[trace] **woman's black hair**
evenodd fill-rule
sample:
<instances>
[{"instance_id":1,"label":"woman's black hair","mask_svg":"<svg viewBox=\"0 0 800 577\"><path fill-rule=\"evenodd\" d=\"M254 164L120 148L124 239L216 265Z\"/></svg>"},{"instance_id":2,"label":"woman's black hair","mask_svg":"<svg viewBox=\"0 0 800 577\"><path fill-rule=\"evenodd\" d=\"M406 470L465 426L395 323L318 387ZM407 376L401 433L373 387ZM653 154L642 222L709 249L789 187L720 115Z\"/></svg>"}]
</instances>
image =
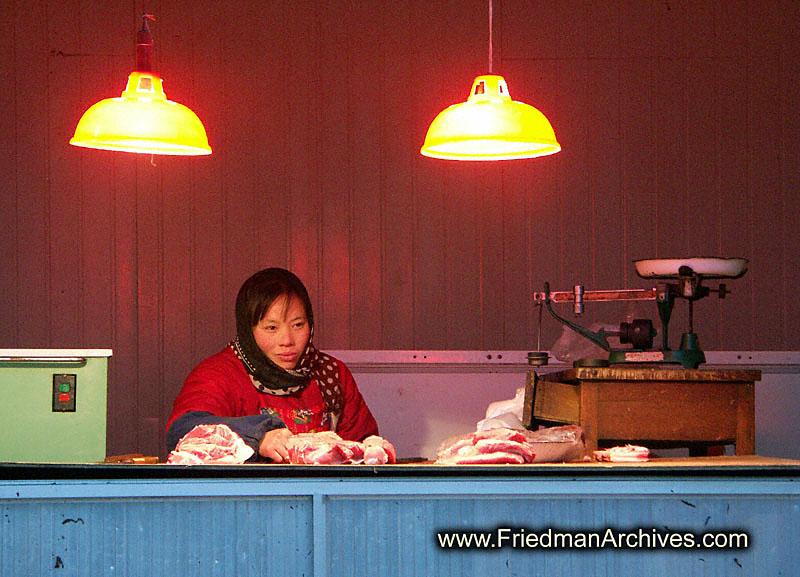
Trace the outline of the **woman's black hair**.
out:
<instances>
[{"instance_id":1,"label":"woman's black hair","mask_svg":"<svg viewBox=\"0 0 800 577\"><path fill-rule=\"evenodd\" d=\"M242 335L252 334L252 330L263 317L275 300L284 295L299 298L304 306L309 325L313 328L313 317L310 299L307 291L301 280L294 274L286 269L274 267L265 269L256 273L244 282L239 291L236 301L236 310L237 332L241 339Z\"/></svg>"}]
</instances>

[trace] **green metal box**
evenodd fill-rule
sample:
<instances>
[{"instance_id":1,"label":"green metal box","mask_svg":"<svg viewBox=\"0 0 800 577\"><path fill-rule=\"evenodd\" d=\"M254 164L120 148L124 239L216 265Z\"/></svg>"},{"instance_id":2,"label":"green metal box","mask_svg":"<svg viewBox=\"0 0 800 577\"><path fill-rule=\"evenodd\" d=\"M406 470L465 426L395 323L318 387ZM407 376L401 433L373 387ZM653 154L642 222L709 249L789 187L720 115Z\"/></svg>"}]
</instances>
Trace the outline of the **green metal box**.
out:
<instances>
[{"instance_id":1,"label":"green metal box","mask_svg":"<svg viewBox=\"0 0 800 577\"><path fill-rule=\"evenodd\" d=\"M103 349L0 349L0 421L3 432L0 436L0 462L17 462L86 463L103 461L106 456L107 392L107 368L111 350Z\"/></svg>"}]
</instances>

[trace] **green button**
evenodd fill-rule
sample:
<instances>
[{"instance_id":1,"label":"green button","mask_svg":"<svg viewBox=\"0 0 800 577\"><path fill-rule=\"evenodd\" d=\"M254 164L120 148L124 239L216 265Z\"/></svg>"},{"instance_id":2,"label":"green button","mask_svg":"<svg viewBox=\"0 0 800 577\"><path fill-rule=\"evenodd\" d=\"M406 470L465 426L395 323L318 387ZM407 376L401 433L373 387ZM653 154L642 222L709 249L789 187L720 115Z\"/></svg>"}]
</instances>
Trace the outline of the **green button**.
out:
<instances>
[{"instance_id":1,"label":"green button","mask_svg":"<svg viewBox=\"0 0 800 577\"><path fill-rule=\"evenodd\" d=\"M69 392L70 390L70 385L67 383L62 383L59 388L60 392L65 393Z\"/></svg>"}]
</instances>

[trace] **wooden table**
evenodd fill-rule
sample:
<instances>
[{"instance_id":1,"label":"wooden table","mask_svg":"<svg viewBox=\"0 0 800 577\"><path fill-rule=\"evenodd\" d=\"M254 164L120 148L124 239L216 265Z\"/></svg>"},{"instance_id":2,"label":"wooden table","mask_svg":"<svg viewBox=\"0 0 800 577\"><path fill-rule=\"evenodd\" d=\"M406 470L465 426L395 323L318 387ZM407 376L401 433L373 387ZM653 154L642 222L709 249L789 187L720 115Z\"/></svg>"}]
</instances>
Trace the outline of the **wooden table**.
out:
<instances>
[{"instance_id":1,"label":"wooden table","mask_svg":"<svg viewBox=\"0 0 800 577\"><path fill-rule=\"evenodd\" d=\"M587 451L591 452L599 447L638 442L650 447L689 447L691 455L706 454L710 447L734 444L736 456L755 454L755 418L754 385L761 376L760 370L724 370L647 367L621 365L609 367L576 368L540 376L530 370L527 378L523 422L529 427L540 424L578 424L584 429Z\"/></svg>"}]
</instances>

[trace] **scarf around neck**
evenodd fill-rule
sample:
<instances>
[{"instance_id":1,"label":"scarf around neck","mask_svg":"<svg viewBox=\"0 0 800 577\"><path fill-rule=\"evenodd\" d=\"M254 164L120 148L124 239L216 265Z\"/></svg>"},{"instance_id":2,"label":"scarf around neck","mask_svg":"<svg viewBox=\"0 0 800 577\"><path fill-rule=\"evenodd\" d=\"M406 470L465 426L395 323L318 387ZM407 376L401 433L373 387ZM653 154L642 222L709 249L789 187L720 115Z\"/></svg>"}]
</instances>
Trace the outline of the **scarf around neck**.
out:
<instances>
[{"instance_id":1,"label":"scarf around neck","mask_svg":"<svg viewBox=\"0 0 800 577\"><path fill-rule=\"evenodd\" d=\"M256 389L263 393L281 396L289 395L304 390L313 379L318 385L326 407L326 411L333 414L335 423L343 407L343 393L336 361L327 354L319 352L313 345L310 340L295 369L290 370L282 368L268 358L252 340L256 350L246 344L238 335L230 345L247 370Z\"/></svg>"},{"instance_id":2,"label":"scarf around neck","mask_svg":"<svg viewBox=\"0 0 800 577\"><path fill-rule=\"evenodd\" d=\"M316 350L309 342L295 369L285 369L279 366L270 359L259 349L253 338L248 339L238 335L231 344L236 355L241 361L250 375L254 385L261 392L279 395L286 395L303 390L310 382L311 373L308 363L312 349L315 354Z\"/></svg>"}]
</instances>

